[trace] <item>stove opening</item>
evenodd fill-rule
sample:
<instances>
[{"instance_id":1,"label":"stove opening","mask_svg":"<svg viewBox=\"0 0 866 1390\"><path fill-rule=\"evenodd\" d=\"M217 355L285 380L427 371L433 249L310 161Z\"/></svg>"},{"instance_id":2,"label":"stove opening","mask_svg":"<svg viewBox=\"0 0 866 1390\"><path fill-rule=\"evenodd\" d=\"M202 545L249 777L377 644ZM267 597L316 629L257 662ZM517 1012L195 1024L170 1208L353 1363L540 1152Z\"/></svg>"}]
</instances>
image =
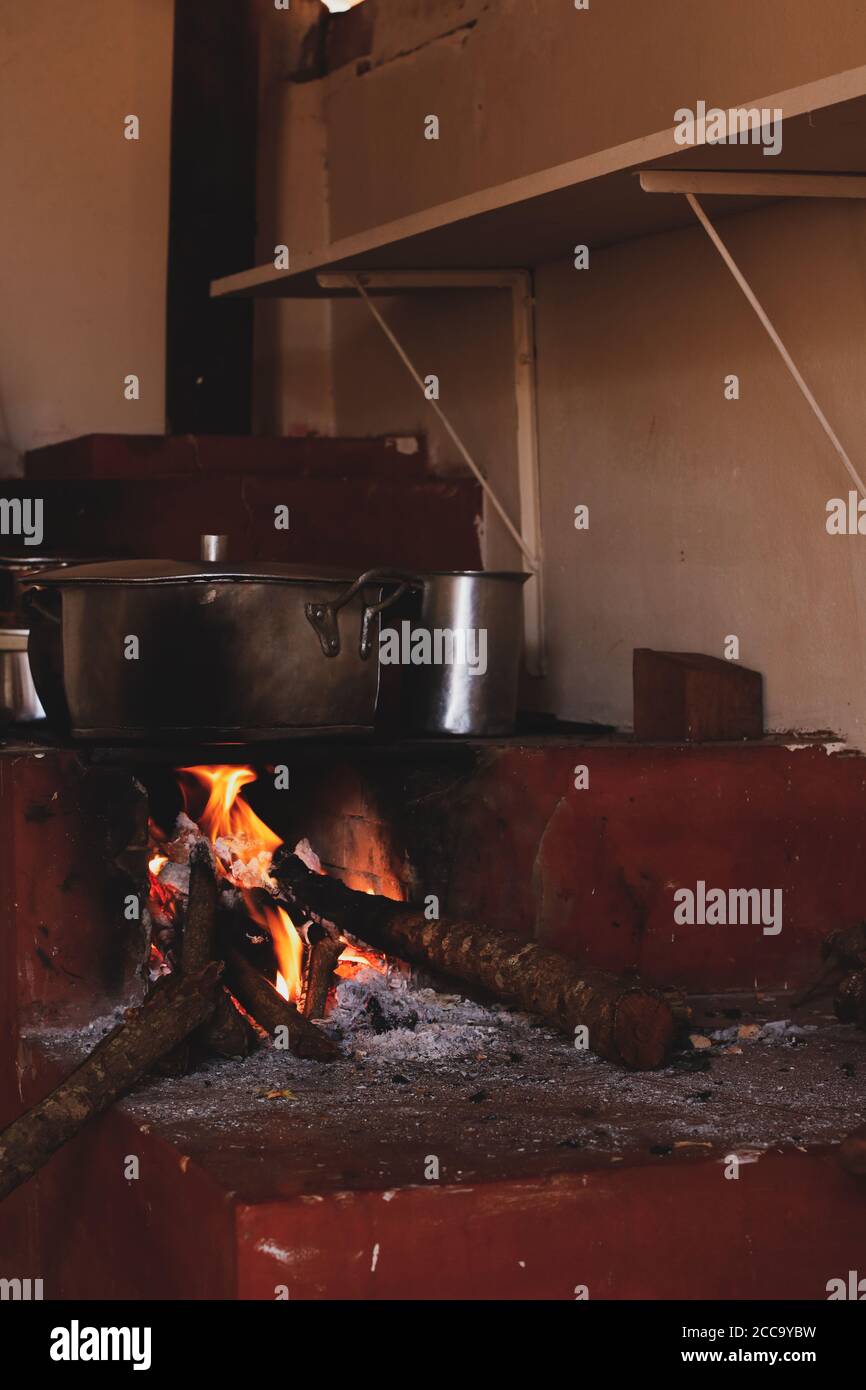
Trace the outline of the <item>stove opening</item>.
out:
<instances>
[{"instance_id":1,"label":"stove opening","mask_svg":"<svg viewBox=\"0 0 866 1390\"><path fill-rule=\"evenodd\" d=\"M287 843L308 869L317 874L326 873L314 846L305 835L296 839L290 824L281 833L251 806L246 793L260 778L251 766L199 765L176 768L174 788L163 785L156 791L157 813L149 818L148 898L149 974L151 982L178 969L184 953L184 934L190 918L191 866L197 857L210 866L216 884L215 925L221 950L231 958L237 953L265 977L283 1000L296 1006L305 1018L324 1018L331 1009L337 984L367 969L383 974L404 968L353 938L348 932L290 911L273 870L274 854ZM399 884L392 874L389 882L376 884L382 896L403 900ZM348 872L349 884L372 894L375 889ZM245 1012L233 993L231 1004ZM279 813L272 809L267 813L275 823ZM279 771L270 780L279 787Z\"/></svg>"}]
</instances>

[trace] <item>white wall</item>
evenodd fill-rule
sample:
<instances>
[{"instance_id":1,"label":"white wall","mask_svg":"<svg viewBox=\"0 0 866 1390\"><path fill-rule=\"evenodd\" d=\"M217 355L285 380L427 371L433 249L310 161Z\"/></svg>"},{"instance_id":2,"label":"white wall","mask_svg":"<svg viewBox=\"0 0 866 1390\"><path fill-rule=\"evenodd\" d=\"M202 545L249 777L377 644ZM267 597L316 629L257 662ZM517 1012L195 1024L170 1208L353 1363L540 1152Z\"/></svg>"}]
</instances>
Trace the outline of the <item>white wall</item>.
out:
<instances>
[{"instance_id":1,"label":"white wall","mask_svg":"<svg viewBox=\"0 0 866 1390\"><path fill-rule=\"evenodd\" d=\"M0 218L0 382L2 466L8 471L15 455L33 447L95 431L160 432L164 427L165 318L173 0L75 0L75 4L0 0L0 173L3 209ZM124 401L123 378L128 372L140 375L142 395L137 404ZM129 113L141 118L141 140L136 143L123 139L123 119Z\"/></svg>"}]
</instances>

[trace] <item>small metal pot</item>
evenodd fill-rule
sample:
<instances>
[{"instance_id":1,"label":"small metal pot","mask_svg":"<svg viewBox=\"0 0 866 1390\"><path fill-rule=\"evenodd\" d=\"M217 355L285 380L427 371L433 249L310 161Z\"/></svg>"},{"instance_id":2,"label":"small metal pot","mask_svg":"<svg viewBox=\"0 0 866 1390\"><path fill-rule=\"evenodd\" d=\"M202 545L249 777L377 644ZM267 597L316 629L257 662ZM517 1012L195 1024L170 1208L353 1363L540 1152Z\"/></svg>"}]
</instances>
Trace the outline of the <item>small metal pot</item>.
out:
<instances>
[{"instance_id":1,"label":"small metal pot","mask_svg":"<svg viewBox=\"0 0 866 1390\"><path fill-rule=\"evenodd\" d=\"M523 640L522 587L530 575L519 572L432 572L424 574L420 613L414 626L430 635L432 663L413 665L410 683L410 720L412 729L422 733L470 736L502 736L513 732L516 717L519 669ZM452 632L451 655L458 659L435 661L436 656L449 657L446 633ZM437 644L436 633L443 633Z\"/></svg>"},{"instance_id":2,"label":"small metal pot","mask_svg":"<svg viewBox=\"0 0 866 1390\"><path fill-rule=\"evenodd\" d=\"M443 735L496 736L512 733L516 716L519 667L522 648L522 587L530 575L519 572L478 571L409 573L393 570L375 572L400 586L389 599L389 607L410 590L415 594L413 608L395 618L393 627L381 632L380 662L406 667L402 684L403 715L409 732ZM362 576L337 602L323 605L314 620L326 655L333 656L341 650L335 627L340 606L351 600L367 576Z\"/></svg>"},{"instance_id":3,"label":"small metal pot","mask_svg":"<svg viewBox=\"0 0 866 1390\"><path fill-rule=\"evenodd\" d=\"M36 691L27 657L28 630L19 628L1 628L0 633L0 722L7 724L34 722L45 718L45 713Z\"/></svg>"},{"instance_id":4,"label":"small metal pot","mask_svg":"<svg viewBox=\"0 0 866 1390\"><path fill-rule=\"evenodd\" d=\"M374 725L379 683L379 663L369 659L376 645L380 612L400 590L399 585L378 582L378 571L361 578L347 597L345 572L274 564L228 566L220 559L195 564L166 561L125 561L43 572L23 597L31 624L30 663L36 686L52 722L82 738L118 739L181 738L249 740L328 733L370 732ZM314 615L335 602L343 609L343 640L331 633L336 649L324 657ZM214 538L205 538L209 555L221 553Z\"/></svg>"}]
</instances>

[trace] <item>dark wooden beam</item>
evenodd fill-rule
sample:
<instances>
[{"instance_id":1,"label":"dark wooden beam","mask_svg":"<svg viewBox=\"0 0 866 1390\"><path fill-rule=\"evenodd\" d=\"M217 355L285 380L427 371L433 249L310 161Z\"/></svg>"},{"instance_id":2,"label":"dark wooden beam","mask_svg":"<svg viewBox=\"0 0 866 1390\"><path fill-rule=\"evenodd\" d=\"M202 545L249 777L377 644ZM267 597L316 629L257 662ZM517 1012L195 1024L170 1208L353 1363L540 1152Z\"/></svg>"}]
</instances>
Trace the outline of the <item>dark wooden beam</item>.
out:
<instances>
[{"instance_id":1,"label":"dark wooden beam","mask_svg":"<svg viewBox=\"0 0 866 1390\"><path fill-rule=\"evenodd\" d=\"M217 306L210 300L209 280L254 260L256 224L256 156L258 88L258 10L253 0L176 0L174 47L167 334L167 414L170 433L247 434L251 424L253 317L248 305Z\"/></svg>"}]
</instances>

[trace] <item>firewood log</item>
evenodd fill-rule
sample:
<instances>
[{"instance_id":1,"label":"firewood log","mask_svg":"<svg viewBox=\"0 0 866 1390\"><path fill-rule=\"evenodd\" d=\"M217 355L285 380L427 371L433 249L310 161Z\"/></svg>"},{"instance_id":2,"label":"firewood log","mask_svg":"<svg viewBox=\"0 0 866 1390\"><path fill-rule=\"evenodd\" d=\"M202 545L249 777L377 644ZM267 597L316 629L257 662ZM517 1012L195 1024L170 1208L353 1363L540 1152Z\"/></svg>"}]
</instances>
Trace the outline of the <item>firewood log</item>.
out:
<instances>
[{"instance_id":1,"label":"firewood log","mask_svg":"<svg viewBox=\"0 0 866 1390\"><path fill-rule=\"evenodd\" d=\"M40 1169L53 1152L74 1136L89 1120L103 1112L148 1071L161 1056L176 1047L207 1019L213 1010L222 967L210 962L203 971L191 976L170 975L161 979L140 1007L132 1012L73 1072L42 1101L0 1132L0 1200Z\"/></svg>"},{"instance_id":2,"label":"firewood log","mask_svg":"<svg viewBox=\"0 0 866 1390\"><path fill-rule=\"evenodd\" d=\"M180 957L180 967L183 973L194 973L210 960L221 957L216 941L219 892L210 845L205 841L200 841L193 846L189 856L190 878ZM217 998L214 1012L201 1031L201 1037L190 1041L191 1048L200 1042L205 1051L212 1051L223 1057L245 1057L252 1051L256 1041L254 1031L236 1007L228 991L223 987Z\"/></svg>"},{"instance_id":3,"label":"firewood log","mask_svg":"<svg viewBox=\"0 0 866 1390\"><path fill-rule=\"evenodd\" d=\"M300 1013L294 1005L285 1000L255 967L237 950L229 949L226 960L229 983L236 996L260 1026L273 1036L280 1027L286 1028L290 1051L296 1056L325 1062L333 1060L338 1054L338 1048L330 1038Z\"/></svg>"},{"instance_id":4,"label":"firewood log","mask_svg":"<svg viewBox=\"0 0 866 1390\"><path fill-rule=\"evenodd\" d=\"M435 970L540 1017L572 1037L580 1026L588 1029L588 1048L602 1057L635 1069L650 1069L664 1065L677 1027L672 1010L662 992L644 985L636 976L626 979L584 967L560 953L501 930L448 919L430 921L417 909L382 897L352 891L334 878L312 873L291 851L281 850L271 868L291 908L362 939L377 950Z\"/></svg>"},{"instance_id":5,"label":"firewood log","mask_svg":"<svg viewBox=\"0 0 866 1390\"><path fill-rule=\"evenodd\" d=\"M336 936L326 932L317 940L311 942L309 946L305 980L301 1011L306 1018L320 1018L324 1017L328 995L334 979L334 970L344 949L342 941Z\"/></svg>"},{"instance_id":6,"label":"firewood log","mask_svg":"<svg viewBox=\"0 0 866 1390\"><path fill-rule=\"evenodd\" d=\"M215 957L214 942L218 896L218 888L212 862L210 847L206 840L194 844L189 857L190 876L186 910L184 920L180 954L180 962L184 973L195 974Z\"/></svg>"},{"instance_id":7,"label":"firewood log","mask_svg":"<svg viewBox=\"0 0 866 1390\"><path fill-rule=\"evenodd\" d=\"M257 1036L253 1027L238 1009L228 990L223 987L218 997L213 1014L203 1027L201 1037L206 1050L226 1059L247 1057L258 1045Z\"/></svg>"}]
</instances>

